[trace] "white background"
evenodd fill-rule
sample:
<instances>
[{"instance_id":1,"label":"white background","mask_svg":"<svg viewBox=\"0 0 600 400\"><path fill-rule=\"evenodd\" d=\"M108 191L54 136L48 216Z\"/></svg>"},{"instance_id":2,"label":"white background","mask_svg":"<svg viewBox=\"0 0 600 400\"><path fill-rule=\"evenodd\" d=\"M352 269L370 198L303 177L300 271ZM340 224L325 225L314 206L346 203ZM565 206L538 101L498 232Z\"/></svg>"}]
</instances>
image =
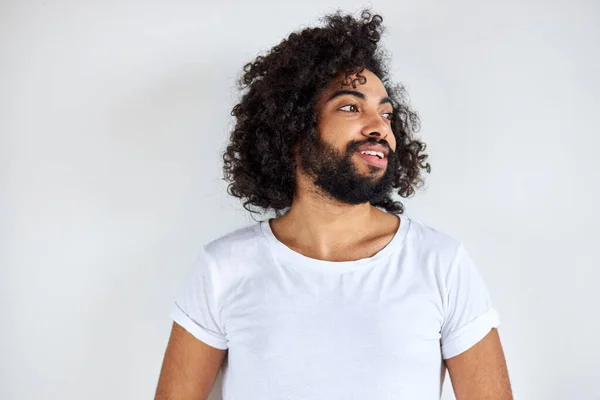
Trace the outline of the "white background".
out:
<instances>
[{"instance_id":1,"label":"white background","mask_svg":"<svg viewBox=\"0 0 600 400\"><path fill-rule=\"evenodd\" d=\"M221 177L221 159L231 122L229 114L236 98L235 81L243 65L295 30L318 22L318 17L338 6L349 11L360 10L362 2L304 1L210 2L133 0L32 2L3 0L0 4L0 245L1 265L0 398L8 400L43 399L152 399L171 323L167 316L185 273L203 243L253 222L236 199L228 198ZM599 307L600 174L600 4L596 1L423 1L374 1L388 28L384 43L393 55L392 76L406 85L411 102L423 120L419 137L427 143L432 171L423 190L406 202L407 214L463 240L480 269L502 318L501 333L516 399L600 399ZM220 398L220 377L211 400ZM447 380L444 399L454 398Z\"/></svg>"}]
</instances>

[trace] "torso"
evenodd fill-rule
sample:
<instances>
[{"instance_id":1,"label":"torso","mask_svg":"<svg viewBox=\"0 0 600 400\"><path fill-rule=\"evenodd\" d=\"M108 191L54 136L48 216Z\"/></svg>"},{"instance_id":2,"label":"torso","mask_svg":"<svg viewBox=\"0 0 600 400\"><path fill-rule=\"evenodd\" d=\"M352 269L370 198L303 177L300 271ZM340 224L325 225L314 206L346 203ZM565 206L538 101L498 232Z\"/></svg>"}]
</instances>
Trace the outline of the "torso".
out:
<instances>
[{"instance_id":1,"label":"torso","mask_svg":"<svg viewBox=\"0 0 600 400\"><path fill-rule=\"evenodd\" d=\"M291 251L286 243L282 248L275 244L268 228L261 225L257 230L260 240L250 240L247 248L237 244L231 258L221 259L224 276L230 277L219 281L224 284L220 315L229 348L228 360L223 372L223 399L320 399L343 400L372 398L393 400L408 399L432 400L440 398L444 370L440 344L440 328L443 321L443 309L436 281L436 266L422 263L420 248L403 234L394 235L395 245L386 246L398 226L370 225L381 229L365 236L362 230L355 231L365 237L355 251L335 255L342 259L360 259L354 263L341 265L306 259ZM384 256L372 261L363 260L381 248Z\"/></svg>"}]
</instances>

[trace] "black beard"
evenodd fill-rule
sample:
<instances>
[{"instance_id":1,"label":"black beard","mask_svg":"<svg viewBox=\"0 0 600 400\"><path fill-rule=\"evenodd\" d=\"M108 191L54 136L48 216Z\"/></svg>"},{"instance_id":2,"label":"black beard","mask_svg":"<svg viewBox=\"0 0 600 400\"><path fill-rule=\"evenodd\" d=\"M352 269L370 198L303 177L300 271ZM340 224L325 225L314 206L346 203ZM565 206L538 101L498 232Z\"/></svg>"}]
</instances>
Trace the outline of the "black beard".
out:
<instances>
[{"instance_id":1,"label":"black beard","mask_svg":"<svg viewBox=\"0 0 600 400\"><path fill-rule=\"evenodd\" d=\"M378 142L376 138L370 138L365 141L359 142L353 141L348 144L345 154L340 153L333 147L318 139L314 141L308 138L300 144L300 168L314 179L314 184L326 194L334 199L344 203L354 205L368 203L376 203L389 196L392 190L396 171L398 167L398 161L396 153L391 151L386 141ZM382 144L390 150L388 157L388 164L384 174L380 175L381 168L369 165L369 173L362 174L358 172L351 158L356 153L356 149L365 143Z\"/></svg>"}]
</instances>

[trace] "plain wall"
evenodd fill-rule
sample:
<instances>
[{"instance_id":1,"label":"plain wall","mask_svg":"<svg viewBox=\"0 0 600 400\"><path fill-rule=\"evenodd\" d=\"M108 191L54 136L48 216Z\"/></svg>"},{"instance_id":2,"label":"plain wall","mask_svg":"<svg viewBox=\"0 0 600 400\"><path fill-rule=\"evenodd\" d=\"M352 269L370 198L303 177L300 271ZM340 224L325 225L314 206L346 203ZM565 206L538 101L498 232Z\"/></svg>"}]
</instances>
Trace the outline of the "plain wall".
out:
<instances>
[{"instance_id":1,"label":"plain wall","mask_svg":"<svg viewBox=\"0 0 600 400\"><path fill-rule=\"evenodd\" d=\"M363 2L304 1L202 2L182 1L60 1L24 2L0 1L0 262L1 327L0 332L0 398L10 400L43 399L149 399L153 396L171 324L168 314L185 274L203 243L254 222L236 199L227 197L221 175L221 159L231 122L229 114L236 98L235 81L244 65L298 28L316 23L319 16L338 7L357 12ZM392 77L404 83L413 106L423 121L419 137L428 144L432 173L426 177L426 186L405 203L407 214L463 240L478 265L503 320L500 330L516 399L600 399L599 306L600 162L596 156L600 145L600 4L596 1L505 1L372 1L388 29L383 43L392 54ZM447 378L444 399L454 398ZM212 398L220 398L220 377Z\"/></svg>"}]
</instances>

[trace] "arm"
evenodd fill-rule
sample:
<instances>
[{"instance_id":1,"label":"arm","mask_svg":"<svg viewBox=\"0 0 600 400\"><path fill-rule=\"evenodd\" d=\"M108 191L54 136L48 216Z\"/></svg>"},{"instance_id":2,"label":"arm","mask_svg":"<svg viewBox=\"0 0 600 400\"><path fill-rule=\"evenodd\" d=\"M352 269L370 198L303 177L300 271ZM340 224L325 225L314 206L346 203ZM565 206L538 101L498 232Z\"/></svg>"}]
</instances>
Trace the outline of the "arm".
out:
<instances>
[{"instance_id":1,"label":"arm","mask_svg":"<svg viewBox=\"0 0 600 400\"><path fill-rule=\"evenodd\" d=\"M461 354L445 360L451 379L455 395L457 400L513 400L504 354L497 330L493 328L482 340Z\"/></svg>"},{"instance_id":2,"label":"arm","mask_svg":"<svg viewBox=\"0 0 600 400\"><path fill-rule=\"evenodd\" d=\"M212 347L197 339L178 324L174 322L165 354L159 379L155 400L190 400L207 399L212 389L220 368L228 351Z\"/></svg>"}]
</instances>

